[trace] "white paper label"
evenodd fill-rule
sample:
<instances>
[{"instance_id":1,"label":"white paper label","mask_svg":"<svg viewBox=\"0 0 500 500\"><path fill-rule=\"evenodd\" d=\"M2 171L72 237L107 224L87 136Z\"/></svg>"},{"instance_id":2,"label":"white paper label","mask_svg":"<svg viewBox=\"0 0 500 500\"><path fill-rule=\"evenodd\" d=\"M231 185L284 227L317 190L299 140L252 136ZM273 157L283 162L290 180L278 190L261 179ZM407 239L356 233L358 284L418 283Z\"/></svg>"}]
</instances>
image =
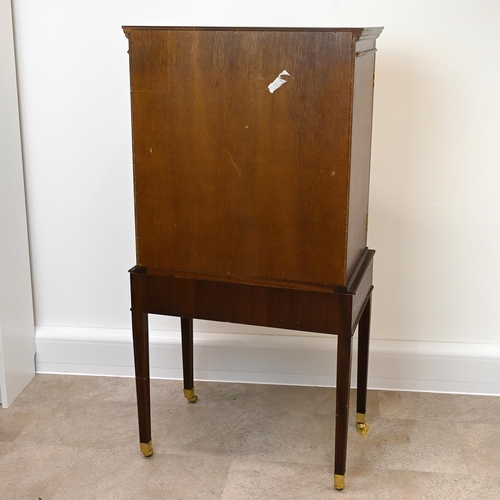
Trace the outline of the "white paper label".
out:
<instances>
[{"instance_id":1,"label":"white paper label","mask_svg":"<svg viewBox=\"0 0 500 500\"><path fill-rule=\"evenodd\" d=\"M282 78L284 76L292 76L285 70L284 69L272 83L267 86L269 90L271 94L285 83L288 81Z\"/></svg>"}]
</instances>

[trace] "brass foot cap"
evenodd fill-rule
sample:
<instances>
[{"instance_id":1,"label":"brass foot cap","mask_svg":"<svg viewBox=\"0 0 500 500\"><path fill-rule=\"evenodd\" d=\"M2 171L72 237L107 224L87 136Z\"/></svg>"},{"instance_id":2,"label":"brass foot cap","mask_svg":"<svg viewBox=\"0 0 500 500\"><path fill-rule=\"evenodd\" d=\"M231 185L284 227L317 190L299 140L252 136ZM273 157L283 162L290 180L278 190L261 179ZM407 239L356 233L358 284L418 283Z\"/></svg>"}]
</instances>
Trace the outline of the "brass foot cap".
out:
<instances>
[{"instance_id":1,"label":"brass foot cap","mask_svg":"<svg viewBox=\"0 0 500 500\"><path fill-rule=\"evenodd\" d=\"M357 423L358 431L363 437L366 436L369 430L369 425L365 423Z\"/></svg>"},{"instance_id":2,"label":"brass foot cap","mask_svg":"<svg viewBox=\"0 0 500 500\"><path fill-rule=\"evenodd\" d=\"M140 448L145 457L149 457L153 455L154 451L153 453L152 441L149 441L149 443L140 443Z\"/></svg>"},{"instance_id":3,"label":"brass foot cap","mask_svg":"<svg viewBox=\"0 0 500 500\"><path fill-rule=\"evenodd\" d=\"M358 430L358 431L362 436L366 436L366 433L367 435L369 429L369 425L366 423L366 419L365 414L361 413L356 413L356 419Z\"/></svg>"},{"instance_id":4,"label":"brass foot cap","mask_svg":"<svg viewBox=\"0 0 500 500\"><path fill-rule=\"evenodd\" d=\"M340 490L344 489L345 483L345 476L343 475L334 474L334 485L335 489Z\"/></svg>"},{"instance_id":5,"label":"brass foot cap","mask_svg":"<svg viewBox=\"0 0 500 500\"><path fill-rule=\"evenodd\" d=\"M194 392L194 388L192 389L185 389L184 392L184 396L188 401L193 403L197 401L198 399Z\"/></svg>"}]
</instances>

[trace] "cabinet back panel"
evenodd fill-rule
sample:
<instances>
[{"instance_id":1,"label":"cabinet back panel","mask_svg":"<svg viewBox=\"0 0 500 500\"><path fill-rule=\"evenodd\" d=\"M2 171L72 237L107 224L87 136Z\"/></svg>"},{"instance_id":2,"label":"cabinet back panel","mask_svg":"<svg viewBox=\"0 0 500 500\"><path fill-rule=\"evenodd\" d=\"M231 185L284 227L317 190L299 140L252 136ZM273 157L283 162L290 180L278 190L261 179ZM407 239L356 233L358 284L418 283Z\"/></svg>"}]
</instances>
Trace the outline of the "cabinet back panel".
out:
<instances>
[{"instance_id":1,"label":"cabinet back panel","mask_svg":"<svg viewBox=\"0 0 500 500\"><path fill-rule=\"evenodd\" d=\"M137 256L138 265L226 277L345 285L346 279L352 84L354 69L354 36L349 32L140 29L129 31L132 100ZM286 83L271 93L267 87L284 71Z\"/></svg>"}]
</instances>

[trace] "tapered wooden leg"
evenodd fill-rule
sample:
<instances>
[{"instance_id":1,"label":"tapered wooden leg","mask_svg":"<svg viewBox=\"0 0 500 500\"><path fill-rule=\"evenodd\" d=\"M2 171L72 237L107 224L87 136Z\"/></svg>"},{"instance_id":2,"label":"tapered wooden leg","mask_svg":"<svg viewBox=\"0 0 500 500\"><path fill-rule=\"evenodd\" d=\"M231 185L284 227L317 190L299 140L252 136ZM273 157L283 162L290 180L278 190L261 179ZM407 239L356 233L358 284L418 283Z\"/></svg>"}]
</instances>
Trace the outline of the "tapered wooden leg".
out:
<instances>
[{"instance_id":1,"label":"tapered wooden leg","mask_svg":"<svg viewBox=\"0 0 500 500\"><path fill-rule=\"evenodd\" d=\"M184 395L189 402L196 402L198 398L194 392L194 374L193 351L193 318L187 318L181 317L181 324L182 349L183 367L184 389Z\"/></svg>"},{"instance_id":2,"label":"tapered wooden leg","mask_svg":"<svg viewBox=\"0 0 500 500\"><path fill-rule=\"evenodd\" d=\"M366 421L366 409L367 391L368 371L369 349L370 332L371 310L371 296L366 305L360 320L358 328L358 346L357 393L357 398L356 419L359 432L364 436L368 431L369 427Z\"/></svg>"},{"instance_id":3,"label":"tapered wooden leg","mask_svg":"<svg viewBox=\"0 0 500 500\"><path fill-rule=\"evenodd\" d=\"M147 274L131 273L132 321L132 325L135 371L140 444L140 448L143 454L148 457L153 455L153 451L151 435L150 385L149 352L147 302Z\"/></svg>"},{"instance_id":4,"label":"tapered wooden leg","mask_svg":"<svg viewBox=\"0 0 500 500\"><path fill-rule=\"evenodd\" d=\"M352 341L352 337L349 332L338 335L337 370L336 409L335 448L334 479L334 485L336 489L340 490L344 488L344 481L346 466L347 444L349 413L350 385L350 380Z\"/></svg>"}]
</instances>

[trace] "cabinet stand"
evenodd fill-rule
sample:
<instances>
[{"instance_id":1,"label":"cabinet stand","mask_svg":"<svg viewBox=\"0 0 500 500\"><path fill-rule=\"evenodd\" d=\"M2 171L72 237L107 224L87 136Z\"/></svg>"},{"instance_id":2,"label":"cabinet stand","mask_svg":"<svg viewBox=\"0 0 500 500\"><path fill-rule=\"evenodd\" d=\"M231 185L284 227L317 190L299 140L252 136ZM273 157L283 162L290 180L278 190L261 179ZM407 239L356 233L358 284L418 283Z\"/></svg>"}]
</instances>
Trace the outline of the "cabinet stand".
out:
<instances>
[{"instance_id":1,"label":"cabinet stand","mask_svg":"<svg viewBox=\"0 0 500 500\"><path fill-rule=\"evenodd\" d=\"M359 324L356 422L361 433L366 433L367 425L365 421L366 407L373 262L374 251L366 248L348 285L344 288L336 287L330 290L295 289L167 275L144 267L136 266L130 270L131 286L133 339L139 426L140 447L145 456L153 455L151 430L148 313L181 317L181 325L184 389L184 394L189 402L195 402L193 367L193 318L315 332L338 336L334 478L335 489L343 489L346 464L352 348L352 337Z\"/></svg>"}]
</instances>

